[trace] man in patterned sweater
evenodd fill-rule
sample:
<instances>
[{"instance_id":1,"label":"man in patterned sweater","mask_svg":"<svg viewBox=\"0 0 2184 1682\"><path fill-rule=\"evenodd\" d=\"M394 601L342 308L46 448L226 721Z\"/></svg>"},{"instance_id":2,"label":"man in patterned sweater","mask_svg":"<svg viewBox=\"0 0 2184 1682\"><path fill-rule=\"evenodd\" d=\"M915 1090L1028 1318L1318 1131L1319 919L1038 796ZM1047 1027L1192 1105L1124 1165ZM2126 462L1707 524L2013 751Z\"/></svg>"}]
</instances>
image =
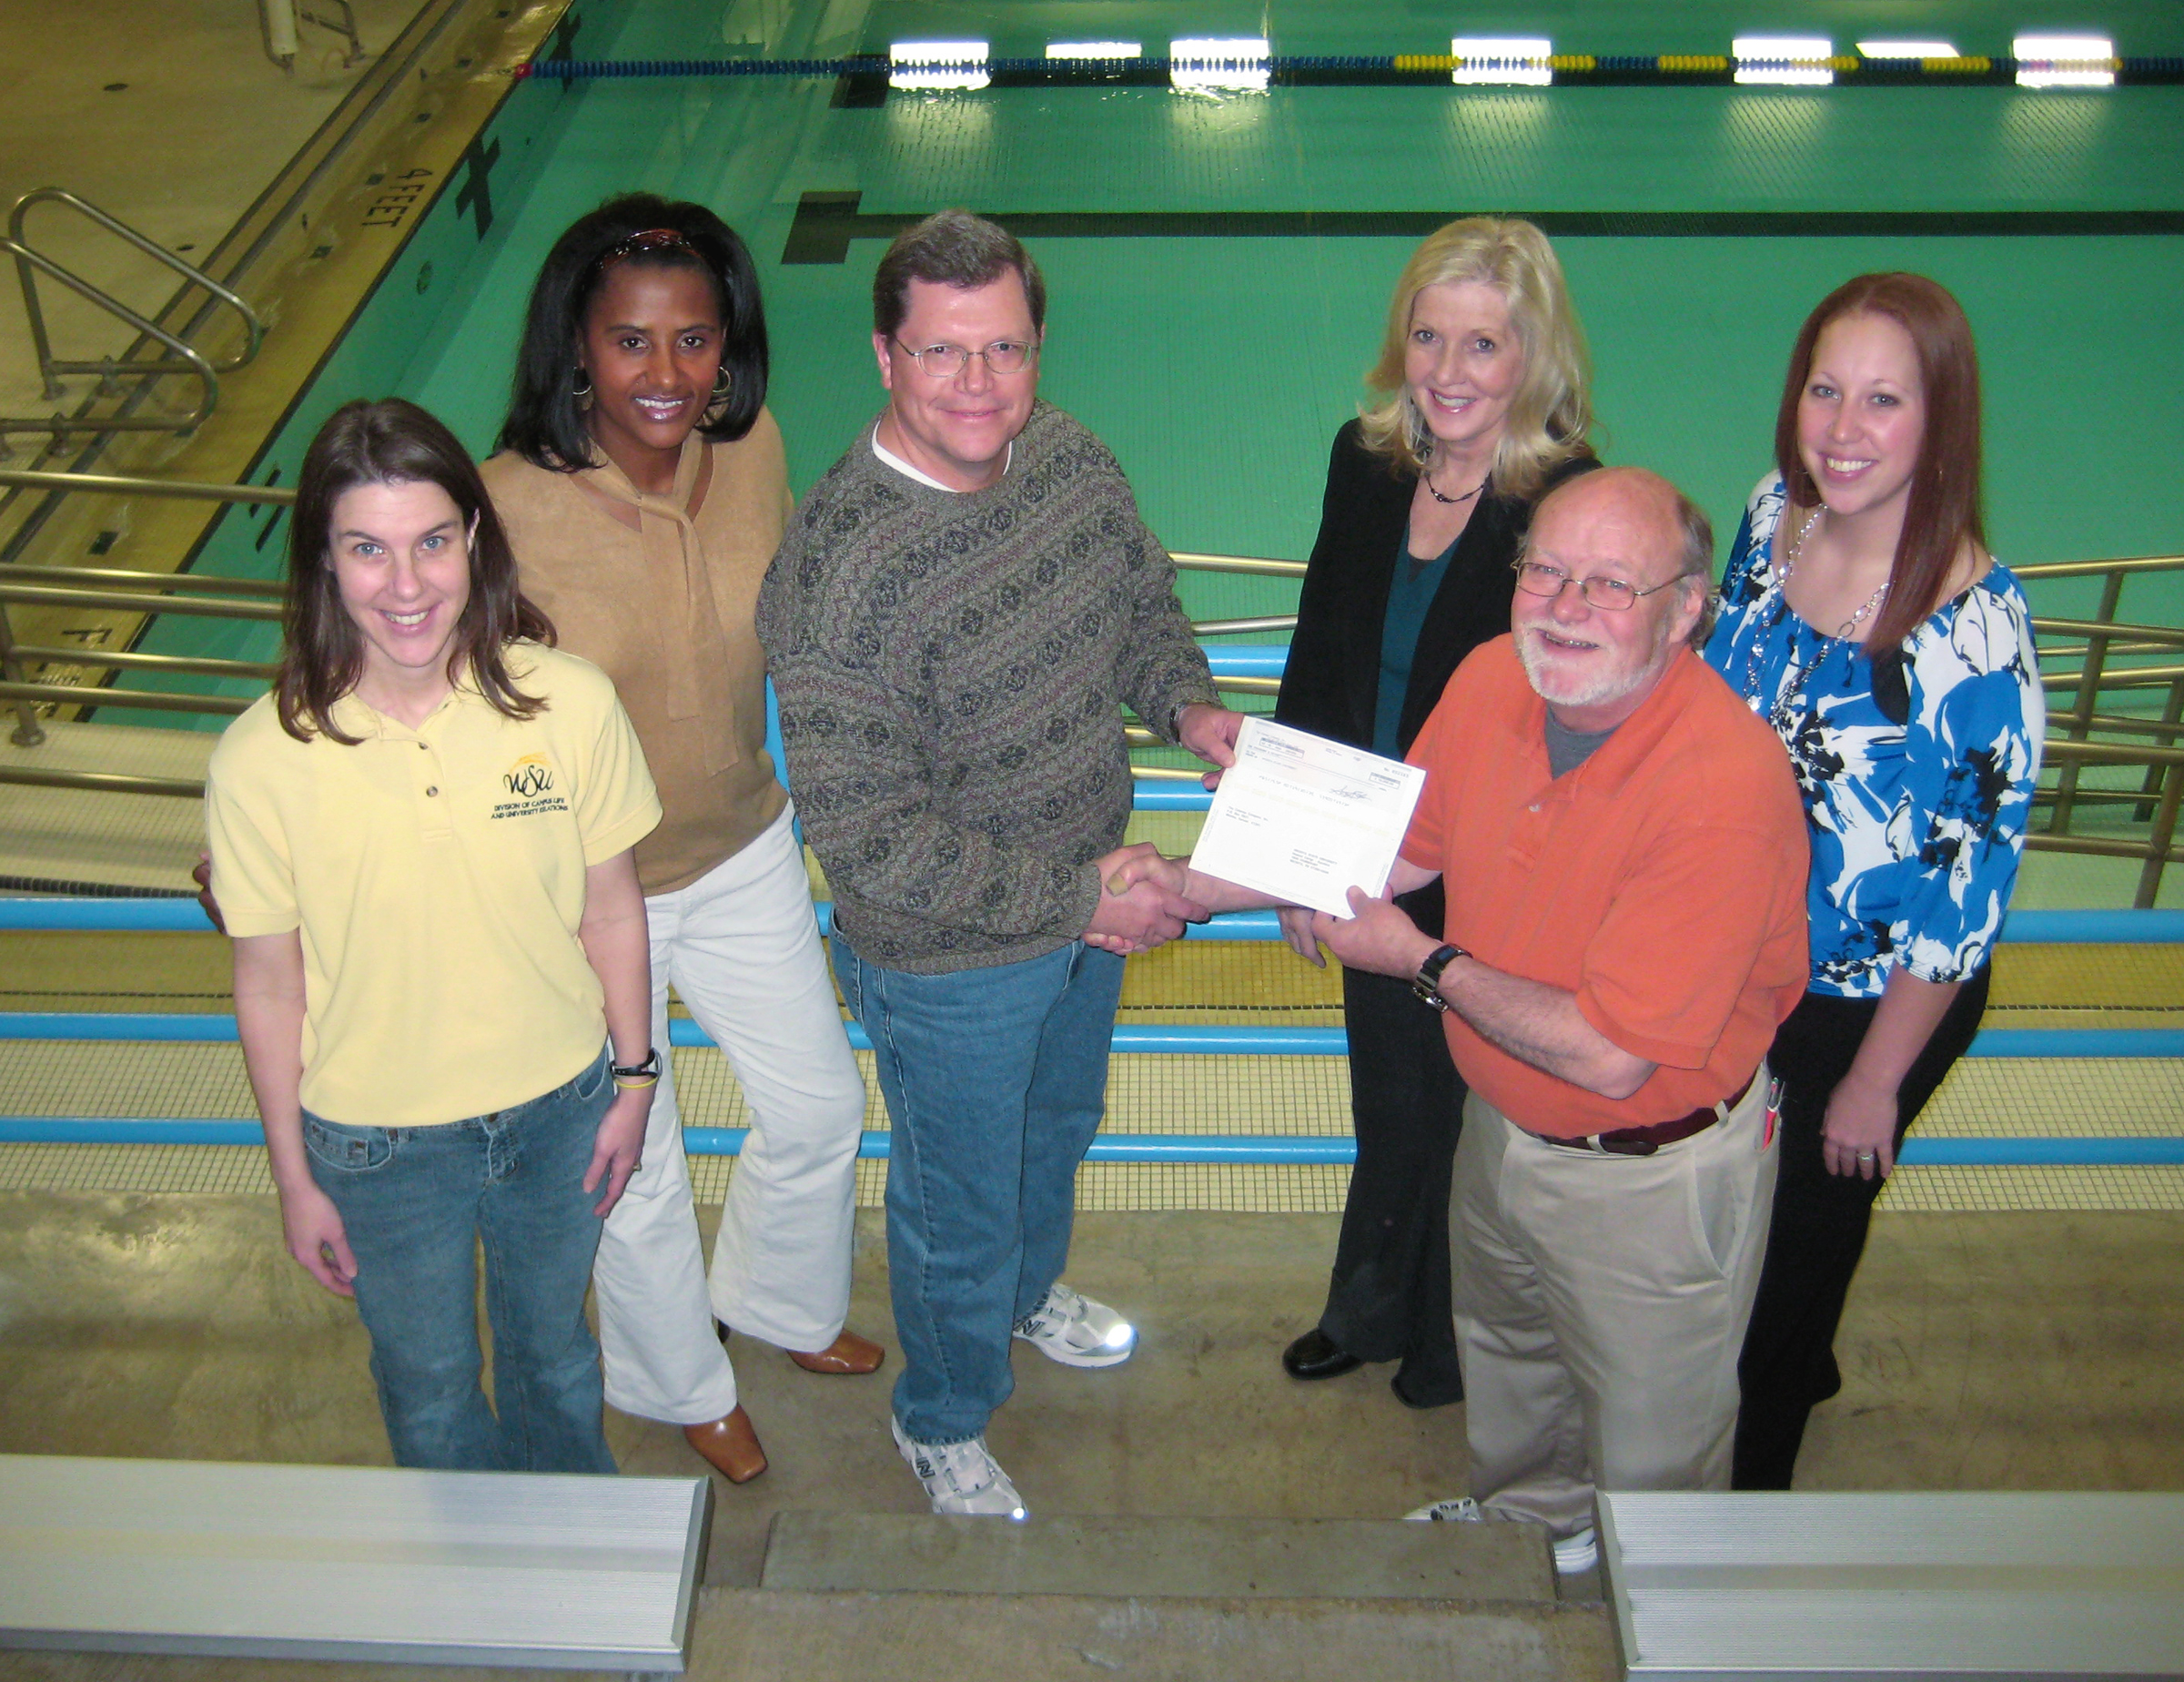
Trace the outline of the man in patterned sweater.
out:
<instances>
[{"instance_id":1,"label":"man in patterned sweater","mask_svg":"<svg viewBox=\"0 0 2184 1682\"><path fill-rule=\"evenodd\" d=\"M899 236L875 275L874 344L889 405L804 502L767 575L758 610L797 808L834 892L833 961L846 1000L870 1036L892 1124L887 1221L894 1312L905 1363L894 1393L894 1437L939 1512L1025 1516L1022 1500L983 1442L988 1417L1011 1393L1011 1333L1068 1365L1108 1366L1129 1357L1136 1333L1119 1314L1063 1285L1078 1165L1099 1122L1124 955L1174 937L1202 910L1149 881L1108 892L1107 882L1138 849L1121 846L1132 793L1119 706L1214 764L1230 761L1238 717L1219 706L1174 591L1173 564L1141 520L1111 453L1067 414L1036 400L1045 287L1015 238L966 212L945 212Z\"/></svg>"}]
</instances>

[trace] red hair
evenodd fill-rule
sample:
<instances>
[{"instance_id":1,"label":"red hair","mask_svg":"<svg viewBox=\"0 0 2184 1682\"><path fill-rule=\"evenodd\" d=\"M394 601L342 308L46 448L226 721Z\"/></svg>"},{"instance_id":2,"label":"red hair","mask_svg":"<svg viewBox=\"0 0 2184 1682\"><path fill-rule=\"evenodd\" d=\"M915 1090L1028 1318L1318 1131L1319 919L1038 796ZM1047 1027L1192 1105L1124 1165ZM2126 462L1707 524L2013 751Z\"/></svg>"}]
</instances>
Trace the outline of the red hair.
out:
<instances>
[{"instance_id":1,"label":"red hair","mask_svg":"<svg viewBox=\"0 0 2184 1682\"><path fill-rule=\"evenodd\" d=\"M1797 417L1817 339L1837 319L1863 314L1885 317L1905 329L1917 356L1925 410L1925 428L1890 575L1888 594L1864 643L1870 653L1899 647L1942 603L1954 563L1966 541L1985 550L1981 482L1981 411L1977 357L1968 320L1954 295L1929 278L1901 271L1856 276L1826 297L1805 321L1792 352L1775 431L1775 461L1793 504L1813 509L1823 500L1798 451Z\"/></svg>"}]
</instances>

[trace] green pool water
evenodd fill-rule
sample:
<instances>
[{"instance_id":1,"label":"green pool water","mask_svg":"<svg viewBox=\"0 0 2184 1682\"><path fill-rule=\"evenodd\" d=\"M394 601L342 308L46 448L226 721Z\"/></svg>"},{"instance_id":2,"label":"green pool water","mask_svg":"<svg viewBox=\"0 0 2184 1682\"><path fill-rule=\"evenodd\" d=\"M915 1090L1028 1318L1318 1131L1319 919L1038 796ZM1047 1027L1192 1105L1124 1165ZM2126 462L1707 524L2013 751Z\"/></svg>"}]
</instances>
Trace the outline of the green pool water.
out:
<instances>
[{"instance_id":1,"label":"green pool water","mask_svg":"<svg viewBox=\"0 0 2184 1682\"><path fill-rule=\"evenodd\" d=\"M869 345L869 288L881 241L853 239L839 263L783 260L804 194L855 192L865 215L913 215L955 204L998 215L1072 212L1101 218L1092 236L1033 238L1052 297L1042 394L1079 416L1117 451L1153 529L1174 549L1301 558L1312 542L1329 440L1356 405L1392 282L1414 236L1146 237L1130 218L1160 212L1647 213L1664 219L1637 236L1556 238L1592 347L1603 455L1664 471L1710 510L1725 542L1767 456L1784 361L1798 321L1825 291L1861 269L1906 267L1936 276L1963 299L1978 334L1986 384L1989 539L2006 562L2177 551L2184 542L2179 236L1957 230L1962 216L2184 211L2184 87L2038 92L2006 87L1578 87L1516 90L1337 86L1213 96L1150 88L1008 88L891 96L875 106L843 108L831 80L663 78L521 86L488 134L510 137L490 227L443 213L437 239L463 241L459 282L408 295L398 274L366 314L405 311L386 353L338 358L268 461L299 454L310 423L344 398L398 391L432 407L482 452L499 422L523 297L543 252L568 220L612 192L638 187L710 203L747 238L760 264L775 355L772 399L800 491L845 448L881 402ZM1446 52L1451 9L1424 4L904 3L588 4L568 49L578 58L836 55L915 38L987 39L996 56L1037 56L1050 39L1123 37L1160 54L1173 35L1268 35L1277 53ZM1709 3L1671 7L1599 4L1465 9L1466 31L1552 34L1560 51L1718 52L1747 27L1826 32L1841 50L1872 34L1946 34L1965 52L2007 53L2011 32L2055 21L2001 5L1771 0L1733 7ZM2106 28L2124 54L2184 53L2184 7L2112 2L2072 14L2070 26ZM1293 585L1200 575L1185 582L1194 616L1286 611ZM269 632L199 623L158 625L147 647L268 655ZM236 516L199 562L214 571L267 571L280 533ZM2126 617L2184 623L2184 578L2133 585ZM1677 213L1769 217L1765 235L1682 237ZM1919 217L1910 231L1833 232L1799 219L1852 211ZM2035 597L2045 613L2088 610L2091 586L2056 583Z\"/></svg>"}]
</instances>

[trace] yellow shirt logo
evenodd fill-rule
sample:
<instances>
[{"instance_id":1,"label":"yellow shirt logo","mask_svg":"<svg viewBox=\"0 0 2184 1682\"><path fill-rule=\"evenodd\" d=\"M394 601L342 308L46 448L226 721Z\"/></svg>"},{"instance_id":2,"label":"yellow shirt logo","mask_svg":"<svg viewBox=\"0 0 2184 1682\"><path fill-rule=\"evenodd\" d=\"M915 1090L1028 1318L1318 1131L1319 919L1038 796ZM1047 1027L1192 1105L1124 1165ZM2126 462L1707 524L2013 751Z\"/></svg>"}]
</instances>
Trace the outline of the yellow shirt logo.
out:
<instances>
[{"instance_id":1,"label":"yellow shirt logo","mask_svg":"<svg viewBox=\"0 0 2184 1682\"><path fill-rule=\"evenodd\" d=\"M529 816L540 813L567 811L567 801L555 792L555 776L550 759L541 753L530 753L516 760L500 778L511 798L496 803L490 816L495 819Z\"/></svg>"},{"instance_id":2,"label":"yellow shirt logo","mask_svg":"<svg viewBox=\"0 0 2184 1682\"><path fill-rule=\"evenodd\" d=\"M511 794L528 800L552 789L553 778L551 765L545 755L534 753L523 755L503 775L502 781Z\"/></svg>"}]
</instances>

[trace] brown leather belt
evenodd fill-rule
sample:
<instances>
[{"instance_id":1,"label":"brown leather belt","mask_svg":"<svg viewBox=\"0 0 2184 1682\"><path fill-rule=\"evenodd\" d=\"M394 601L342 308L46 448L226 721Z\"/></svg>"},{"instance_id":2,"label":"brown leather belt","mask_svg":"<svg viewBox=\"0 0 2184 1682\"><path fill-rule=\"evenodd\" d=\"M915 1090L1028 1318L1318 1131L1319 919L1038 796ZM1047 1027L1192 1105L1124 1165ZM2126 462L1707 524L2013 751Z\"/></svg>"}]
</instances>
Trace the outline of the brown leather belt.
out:
<instances>
[{"instance_id":1,"label":"brown leather belt","mask_svg":"<svg viewBox=\"0 0 2184 1682\"><path fill-rule=\"evenodd\" d=\"M1556 1146L1599 1154L1649 1156L1656 1152L1660 1147L1689 1138L1711 1127L1743 1102L1758 1077L1754 1077L1734 1094L1719 1104L1698 1109L1683 1117L1664 1122L1613 1130L1592 1136L1567 1138L1535 1135Z\"/></svg>"}]
</instances>

